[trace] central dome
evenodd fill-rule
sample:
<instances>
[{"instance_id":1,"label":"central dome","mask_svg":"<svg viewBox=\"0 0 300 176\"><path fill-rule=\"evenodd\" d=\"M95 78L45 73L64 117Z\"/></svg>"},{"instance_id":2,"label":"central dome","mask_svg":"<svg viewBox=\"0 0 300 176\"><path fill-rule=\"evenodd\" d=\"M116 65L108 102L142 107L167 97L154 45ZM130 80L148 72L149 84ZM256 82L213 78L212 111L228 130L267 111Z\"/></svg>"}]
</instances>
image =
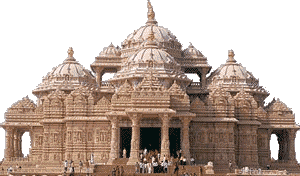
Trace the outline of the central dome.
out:
<instances>
[{"instance_id":1,"label":"central dome","mask_svg":"<svg viewBox=\"0 0 300 176\"><path fill-rule=\"evenodd\" d=\"M157 21L155 19L155 14L153 10L153 8L149 1L148 2L148 21L147 21L145 26L140 27L138 30L134 30L134 32L129 35L128 36L121 44L122 48L122 57L126 57L128 58L132 56L139 49L143 48L144 45L151 30L153 32L159 48L163 48L172 56L176 58L181 58L181 50L182 46L180 42L178 41L176 36L172 34L172 32L166 28L157 25Z\"/></svg>"},{"instance_id":2,"label":"central dome","mask_svg":"<svg viewBox=\"0 0 300 176\"><path fill-rule=\"evenodd\" d=\"M187 85L190 81L185 74L181 71L181 67L172 56L163 49L157 47L158 42L155 37L155 33L151 30L147 40L145 44L142 49L141 49L129 58L120 71L118 71L115 75L110 81L110 82L114 83L117 87L127 80L135 85L142 81L143 78L148 76L153 75L158 78L167 89L173 81L176 80L181 83Z\"/></svg>"}]
</instances>

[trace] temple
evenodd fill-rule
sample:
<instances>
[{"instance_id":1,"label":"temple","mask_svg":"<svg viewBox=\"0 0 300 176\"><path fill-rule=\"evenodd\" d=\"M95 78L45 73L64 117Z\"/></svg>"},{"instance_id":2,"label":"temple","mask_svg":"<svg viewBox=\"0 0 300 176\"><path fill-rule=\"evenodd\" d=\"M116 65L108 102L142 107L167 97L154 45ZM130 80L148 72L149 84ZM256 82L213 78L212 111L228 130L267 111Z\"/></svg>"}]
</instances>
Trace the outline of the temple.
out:
<instances>
[{"instance_id":1,"label":"temple","mask_svg":"<svg viewBox=\"0 0 300 176\"><path fill-rule=\"evenodd\" d=\"M133 165L138 162L141 150L146 149L159 151L161 156L176 157L180 149L187 160L194 158L197 164L206 164L211 161L216 171L229 171L228 165L231 161L234 168L250 167L266 169L268 164L273 169L285 169L292 172L300 171L295 156L295 142L296 132L300 128L295 122L295 117L291 109L278 99L274 100L266 105L264 100L269 96L269 92L259 85L259 80L243 66L235 60L233 50L228 50L228 59L224 56L224 64L213 71L206 57L191 44L186 49L182 49L182 45L171 31L164 27L158 25L152 5L149 0L147 4L148 10L146 24L133 32L121 43L121 47L111 44L100 52L91 65L91 71L85 68L75 59L73 48L69 47L67 58L46 75L38 86L31 92L38 98L36 103L26 97L18 101L9 108L5 114L5 120L0 126L6 130L5 147L5 157L1 166L13 166L17 163L29 167L50 167L61 166L64 160L73 160L76 164L80 161L91 160L92 154L94 162L109 165L124 157L125 165ZM270 151L270 138L272 134L277 134L279 146L278 161L271 160ZM23 132L29 132L31 141L30 153L28 157L23 156L21 145ZM194 82L187 77L187 73L197 74L200 82ZM102 77L106 73L115 73L113 78L103 82ZM127 152L126 156L122 156L124 148Z\"/></svg>"}]
</instances>

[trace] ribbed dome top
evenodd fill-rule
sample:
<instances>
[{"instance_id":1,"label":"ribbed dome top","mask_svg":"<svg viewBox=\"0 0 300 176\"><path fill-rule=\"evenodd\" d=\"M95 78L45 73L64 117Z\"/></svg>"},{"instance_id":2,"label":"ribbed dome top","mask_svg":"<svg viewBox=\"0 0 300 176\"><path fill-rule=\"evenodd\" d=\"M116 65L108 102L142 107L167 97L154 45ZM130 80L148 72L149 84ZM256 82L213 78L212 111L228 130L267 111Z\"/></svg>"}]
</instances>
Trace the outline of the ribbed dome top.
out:
<instances>
[{"instance_id":1,"label":"ribbed dome top","mask_svg":"<svg viewBox=\"0 0 300 176\"><path fill-rule=\"evenodd\" d=\"M203 54L198 50L190 43L190 45L183 51L184 55L184 57L189 58L198 58L203 57Z\"/></svg>"},{"instance_id":2,"label":"ribbed dome top","mask_svg":"<svg viewBox=\"0 0 300 176\"><path fill-rule=\"evenodd\" d=\"M175 36L172 33L169 29L157 25L157 21L155 19L155 14L153 10L153 8L149 0L147 5L148 9L148 14L147 12L148 19L145 26L143 26L136 30L134 30L134 32L127 36L127 38L123 41L121 45L122 47L122 57L126 57L128 58L132 56L137 50L143 48L144 42L146 41L150 31L153 31L156 40L159 48L163 48L174 57L178 58L181 57L181 50L182 46Z\"/></svg>"},{"instance_id":3,"label":"ribbed dome top","mask_svg":"<svg viewBox=\"0 0 300 176\"><path fill-rule=\"evenodd\" d=\"M234 57L234 53L233 50L229 50L229 54L228 55L229 57L226 63L222 65L217 69L210 75L209 79L212 79L213 77L224 78L231 78L233 77L241 79L254 79L256 80L252 73L246 70L247 69L240 64L235 61Z\"/></svg>"},{"instance_id":4,"label":"ribbed dome top","mask_svg":"<svg viewBox=\"0 0 300 176\"><path fill-rule=\"evenodd\" d=\"M32 92L35 94L39 92L50 91L58 89L67 90L74 90L74 89L82 84L86 84L92 86L97 86L95 77L92 75L91 71L85 69L82 65L77 62L73 56L74 52L71 46L68 51L68 56L64 61L64 62L56 67L53 68L52 71L48 73L45 77L43 77L42 83L37 86L37 88Z\"/></svg>"},{"instance_id":5,"label":"ribbed dome top","mask_svg":"<svg viewBox=\"0 0 300 176\"><path fill-rule=\"evenodd\" d=\"M172 64L177 65L177 63L171 55L164 51L156 48L145 48L141 50L136 54L134 55L128 60L128 64L143 63L147 63L151 60L154 64L157 63L161 63Z\"/></svg>"},{"instance_id":6,"label":"ribbed dome top","mask_svg":"<svg viewBox=\"0 0 300 176\"><path fill-rule=\"evenodd\" d=\"M116 47L111 43L109 46L104 48L103 51L100 52L99 56L102 57L119 57L121 55L120 48L118 47Z\"/></svg>"}]
</instances>

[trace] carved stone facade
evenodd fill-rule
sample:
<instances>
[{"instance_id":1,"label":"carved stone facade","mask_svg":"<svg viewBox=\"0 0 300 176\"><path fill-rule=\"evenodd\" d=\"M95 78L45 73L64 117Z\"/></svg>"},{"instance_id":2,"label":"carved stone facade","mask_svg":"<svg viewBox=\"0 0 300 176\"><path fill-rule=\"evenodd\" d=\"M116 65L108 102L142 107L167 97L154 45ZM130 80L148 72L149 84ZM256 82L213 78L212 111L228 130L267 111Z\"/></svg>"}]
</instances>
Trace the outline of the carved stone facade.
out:
<instances>
[{"instance_id":1,"label":"carved stone facade","mask_svg":"<svg viewBox=\"0 0 300 176\"><path fill-rule=\"evenodd\" d=\"M228 162L232 163L234 167L247 167L264 168L269 165L290 170L299 170L295 156L295 136L299 126L295 124L295 117L290 109L278 99L265 106L263 101L270 94L260 86L258 80L240 64L235 61L233 51L229 50L227 62L207 76L211 69L207 62L207 58L191 44L187 49L182 50L182 46L171 32L162 26L158 26L152 4L148 1L148 20L144 26L130 34L122 44L122 49L111 44L103 50L91 65L96 77L77 62L73 56L74 52L70 47L68 51L68 56L63 63L49 72L37 89L33 90L33 94L37 96L37 104L25 97L10 107L5 114L5 121L1 125L6 131L5 163L12 164L15 158L22 158L21 139L24 132L29 131L31 139L31 147L28 162L40 165L61 165L63 160L83 161L90 160L93 154L95 163L103 163L112 164L114 160L121 158L121 153L126 146L122 142L121 132L125 127L130 129L128 152L130 151L127 165L133 165L138 161L142 143L141 134L143 128L160 128L159 135L152 137L158 139L159 147L155 148L163 155L168 157L174 155L174 150L181 149L183 155L189 160L192 156L198 163L205 164L210 161L214 162L215 170L228 171ZM277 135L280 148L277 162L271 161L270 154L270 139L272 133ZM184 73L195 73L200 77L200 82L191 82ZM102 75L106 72L116 72L115 76L107 82L102 82ZM169 131L179 131L175 137ZM181 147L174 148L175 144Z\"/></svg>"}]
</instances>

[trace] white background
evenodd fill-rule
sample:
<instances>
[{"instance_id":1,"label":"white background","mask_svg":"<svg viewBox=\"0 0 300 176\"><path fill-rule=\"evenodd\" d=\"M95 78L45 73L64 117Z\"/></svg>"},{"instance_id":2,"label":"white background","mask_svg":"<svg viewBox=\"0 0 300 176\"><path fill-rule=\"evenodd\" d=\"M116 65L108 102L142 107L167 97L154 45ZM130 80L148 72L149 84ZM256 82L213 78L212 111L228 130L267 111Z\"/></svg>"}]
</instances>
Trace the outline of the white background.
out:
<instances>
[{"instance_id":1,"label":"white background","mask_svg":"<svg viewBox=\"0 0 300 176\"><path fill-rule=\"evenodd\" d=\"M101 50L112 42L116 47L132 32L145 24L147 17L147 0L105 0L71 1L63 0L41 1L23 0L7 1L1 0L0 5L0 50L1 66L0 73L1 79L0 104L0 122L4 122L4 114L7 108L27 95L35 102L36 98L30 93L41 81L44 76L67 57L67 49L72 46L75 52L74 56L85 68L90 69L90 65ZM208 62L214 70L227 61L228 49L233 49L236 55L235 59L253 73L260 81L260 85L265 87L271 93L266 103L270 102L275 96L291 107L296 115L296 122L300 122L298 116L300 112L297 103L300 97L298 80L299 72L299 64L300 32L299 19L300 15L299 6L299 1L253 0L249 1L219 0L187 0L183 1L165 0L151 0L158 24L171 30L186 49L190 42L208 58ZM0 158L3 158L5 145L5 131L0 129ZM296 137L296 146L297 158L300 159L300 138ZM276 144L276 140L272 140L272 157L277 158ZM23 145L29 145L29 137L23 139Z\"/></svg>"}]
</instances>

